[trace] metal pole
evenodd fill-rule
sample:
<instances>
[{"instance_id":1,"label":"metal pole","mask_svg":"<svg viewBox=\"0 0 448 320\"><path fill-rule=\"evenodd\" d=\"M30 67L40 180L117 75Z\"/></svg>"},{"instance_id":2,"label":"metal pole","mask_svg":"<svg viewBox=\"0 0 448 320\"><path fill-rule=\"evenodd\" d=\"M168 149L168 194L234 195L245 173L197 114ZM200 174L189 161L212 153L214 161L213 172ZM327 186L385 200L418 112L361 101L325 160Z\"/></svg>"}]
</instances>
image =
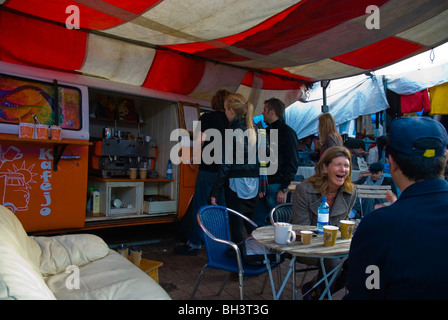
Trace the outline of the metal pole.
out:
<instances>
[{"instance_id":1,"label":"metal pole","mask_svg":"<svg viewBox=\"0 0 448 320\"><path fill-rule=\"evenodd\" d=\"M328 86L330 81L328 80L322 80L321 82L321 86L323 89L323 100L322 111L323 113L327 113L329 110L329 106L328 108L327 101L326 90Z\"/></svg>"}]
</instances>

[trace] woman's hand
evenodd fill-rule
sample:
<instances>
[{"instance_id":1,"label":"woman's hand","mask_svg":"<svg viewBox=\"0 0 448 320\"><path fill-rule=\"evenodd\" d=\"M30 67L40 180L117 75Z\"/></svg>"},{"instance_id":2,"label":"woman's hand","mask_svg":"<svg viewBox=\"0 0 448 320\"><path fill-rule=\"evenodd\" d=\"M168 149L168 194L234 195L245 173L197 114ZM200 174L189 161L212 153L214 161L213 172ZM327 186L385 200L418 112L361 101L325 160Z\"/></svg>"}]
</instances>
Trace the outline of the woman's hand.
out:
<instances>
[{"instance_id":1,"label":"woman's hand","mask_svg":"<svg viewBox=\"0 0 448 320\"><path fill-rule=\"evenodd\" d=\"M217 203L216 198L212 197L211 196L210 203L213 205L217 205Z\"/></svg>"}]
</instances>

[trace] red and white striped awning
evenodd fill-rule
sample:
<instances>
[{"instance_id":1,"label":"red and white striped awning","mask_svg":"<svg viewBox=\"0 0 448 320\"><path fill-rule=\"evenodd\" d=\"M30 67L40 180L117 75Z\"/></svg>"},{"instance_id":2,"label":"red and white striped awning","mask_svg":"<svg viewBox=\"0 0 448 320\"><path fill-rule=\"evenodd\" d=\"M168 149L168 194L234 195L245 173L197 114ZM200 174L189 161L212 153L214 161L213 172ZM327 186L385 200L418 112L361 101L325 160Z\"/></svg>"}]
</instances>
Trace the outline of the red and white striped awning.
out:
<instances>
[{"instance_id":1,"label":"red and white striped awning","mask_svg":"<svg viewBox=\"0 0 448 320\"><path fill-rule=\"evenodd\" d=\"M181 94L208 100L217 89L222 88L249 93L254 89L266 96L281 92L285 102L294 101L304 83L327 79L333 79L360 74L389 65L427 50L448 41L448 0L274 0L64 0L0 0L0 61L75 72L138 86ZM67 29L67 22L75 25L79 16L79 29ZM377 23L378 29L367 29L369 22ZM370 6L376 6L380 11L365 10Z\"/></svg>"}]
</instances>

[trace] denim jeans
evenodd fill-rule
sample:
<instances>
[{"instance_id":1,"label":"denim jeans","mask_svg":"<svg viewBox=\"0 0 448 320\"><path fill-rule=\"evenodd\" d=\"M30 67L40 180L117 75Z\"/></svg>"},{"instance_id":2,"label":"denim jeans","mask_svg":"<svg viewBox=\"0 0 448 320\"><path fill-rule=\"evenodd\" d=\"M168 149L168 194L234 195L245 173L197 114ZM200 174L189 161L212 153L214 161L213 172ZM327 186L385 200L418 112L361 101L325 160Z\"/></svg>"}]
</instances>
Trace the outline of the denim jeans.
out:
<instances>
[{"instance_id":1,"label":"denim jeans","mask_svg":"<svg viewBox=\"0 0 448 320\"><path fill-rule=\"evenodd\" d=\"M268 191L263 198L259 198L257 205L255 214L254 221L259 227L267 225L266 221L269 217L270 212L274 207L278 205L277 200L277 194L280 189L281 184L269 184Z\"/></svg>"},{"instance_id":2,"label":"denim jeans","mask_svg":"<svg viewBox=\"0 0 448 320\"><path fill-rule=\"evenodd\" d=\"M193 248L201 248L202 238L202 231L197 221L197 213L201 207L210 204L210 195L216 179L217 172L206 171L204 170L199 170L196 180L195 191L193 202L192 227L189 233L188 245ZM224 194L223 194L216 200L219 205L225 206Z\"/></svg>"}]
</instances>

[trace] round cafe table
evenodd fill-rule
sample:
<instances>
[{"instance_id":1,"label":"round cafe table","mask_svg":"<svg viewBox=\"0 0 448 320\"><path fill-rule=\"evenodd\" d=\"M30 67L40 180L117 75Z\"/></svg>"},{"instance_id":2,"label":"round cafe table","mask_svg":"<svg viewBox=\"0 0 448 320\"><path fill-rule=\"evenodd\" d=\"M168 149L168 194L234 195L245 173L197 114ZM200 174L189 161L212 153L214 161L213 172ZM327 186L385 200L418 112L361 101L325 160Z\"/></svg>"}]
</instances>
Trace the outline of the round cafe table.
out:
<instances>
[{"instance_id":1,"label":"round cafe table","mask_svg":"<svg viewBox=\"0 0 448 320\"><path fill-rule=\"evenodd\" d=\"M312 238L311 243L307 245L302 244L300 240L300 230L306 230L317 231L317 227L313 226L293 225L293 229L297 235L297 240L291 244L281 245L274 242L274 226L260 227L253 231L252 235L255 240L267 249L273 249L279 253L286 252L293 256L289 264L289 269L277 293L273 290L274 294L274 299L278 299L291 275L292 275L293 295L295 299L295 261L297 257L318 258L323 277L308 291L314 290L313 289L323 282L325 283L325 288L320 297L322 300L326 295L331 299L330 287L336 278L344 262L348 257L351 239L342 239L338 231L338 237L334 246L324 246L323 241L323 235L315 234ZM327 273L323 262L325 258L340 258L340 263ZM266 263L272 287L274 289L274 285L272 273L269 263ZM265 262L269 262L266 252L269 250L265 250Z\"/></svg>"}]
</instances>

